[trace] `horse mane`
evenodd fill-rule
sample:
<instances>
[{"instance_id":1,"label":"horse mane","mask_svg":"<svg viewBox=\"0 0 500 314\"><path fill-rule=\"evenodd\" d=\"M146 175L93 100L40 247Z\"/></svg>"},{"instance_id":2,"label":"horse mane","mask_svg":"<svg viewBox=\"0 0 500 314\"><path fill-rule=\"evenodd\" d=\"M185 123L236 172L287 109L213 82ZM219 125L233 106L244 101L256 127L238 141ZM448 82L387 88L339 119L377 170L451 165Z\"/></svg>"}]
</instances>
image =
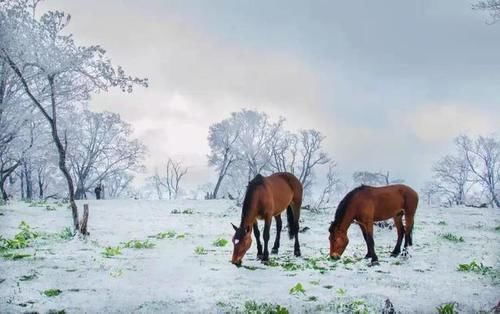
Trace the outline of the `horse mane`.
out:
<instances>
[{"instance_id":1,"label":"horse mane","mask_svg":"<svg viewBox=\"0 0 500 314\"><path fill-rule=\"evenodd\" d=\"M341 222L350 203L354 195L358 192L366 189L370 186L363 185L363 184L349 192L340 202L336 210L334 220L331 224L329 230L331 233L333 229L333 228L337 227L340 223Z\"/></svg>"},{"instance_id":2,"label":"horse mane","mask_svg":"<svg viewBox=\"0 0 500 314\"><path fill-rule=\"evenodd\" d=\"M264 183L264 178L261 174L257 174L254 179L251 180L248 184L243 203L241 221L241 225L243 224L244 220L247 216L248 215L251 208L252 207L250 207L254 192L255 192L256 188Z\"/></svg>"}]
</instances>

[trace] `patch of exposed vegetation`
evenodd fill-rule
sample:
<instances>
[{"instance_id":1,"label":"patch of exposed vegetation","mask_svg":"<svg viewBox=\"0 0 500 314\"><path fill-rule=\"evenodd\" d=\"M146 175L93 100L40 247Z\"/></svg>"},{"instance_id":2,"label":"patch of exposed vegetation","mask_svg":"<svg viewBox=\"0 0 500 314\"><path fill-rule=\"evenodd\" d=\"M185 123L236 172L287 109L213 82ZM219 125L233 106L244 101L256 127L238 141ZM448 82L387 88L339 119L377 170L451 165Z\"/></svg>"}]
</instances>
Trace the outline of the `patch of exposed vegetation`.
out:
<instances>
[{"instance_id":1,"label":"patch of exposed vegetation","mask_svg":"<svg viewBox=\"0 0 500 314\"><path fill-rule=\"evenodd\" d=\"M37 272L34 272L30 273L31 274L21 276L19 280L22 281L30 281L38 277L37 274Z\"/></svg>"},{"instance_id":2,"label":"patch of exposed vegetation","mask_svg":"<svg viewBox=\"0 0 500 314\"><path fill-rule=\"evenodd\" d=\"M200 255L206 255L207 253L207 252L205 248L201 246L197 246L195 249L195 254Z\"/></svg>"},{"instance_id":3,"label":"patch of exposed vegetation","mask_svg":"<svg viewBox=\"0 0 500 314\"><path fill-rule=\"evenodd\" d=\"M3 257L6 259L13 260L18 260L30 257L32 256L31 254L17 253L3 253L2 256Z\"/></svg>"},{"instance_id":4,"label":"patch of exposed vegetation","mask_svg":"<svg viewBox=\"0 0 500 314\"><path fill-rule=\"evenodd\" d=\"M455 309L456 303L454 302L450 303L446 303L441 305L437 307L436 308L439 314L454 314L458 312Z\"/></svg>"},{"instance_id":5,"label":"patch of exposed vegetation","mask_svg":"<svg viewBox=\"0 0 500 314\"><path fill-rule=\"evenodd\" d=\"M146 249L152 248L156 245L148 240L130 240L124 244L124 248L144 249Z\"/></svg>"},{"instance_id":6,"label":"patch of exposed vegetation","mask_svg":"<svg viewBox=\"0 0 500 314\"><path fill-rule=\"evenodd\" d=\"M443 238L456 243L463 242L464 242L464 240L462 236L457 236L451 233L445 233L447 234L443 234L442 237Z\"/></svg>"},{"instance_id":7,"label":"patch of exposed vegetation","mask_svg":"<svg viewBox=\"0 0 500 314\"><path fill-rule=\"evenodd\" d=\"M63 292L59 289L50 289L43 291L43 294L48 297L54 297L59 295Z\"/></svg>"},{"instance_id":8,"label":"patch of exposed vegetation","mask_svg":"<svg viewBox=\"0 0 500 314\"><path fill-rule=\"evenodd\" d=\"M267 303L257 303L256 301L250 300L251 301L246 301L244 305L244 313L247 314L288 314L289 312L287 308L278 304L279 305Z\"/></svg>"},{"instance_id":9,"label":"patch of exposed vegetation","mask_svg":"<svg viewBox=\"0 0 500 314\"><path fill-rule=\"evenodd\" d=\"M101 253L104 257L109 258L122 254L121 249L119 246L114 247L108 246L109 247L105 247L104 251Z\"/></svg>"},{"instance_id":10,"label":"patch of exposed vegetation","mask_svg":"<svg viewBox=\"0 0 500 314\"><path fill-rule=\"evenodd\" d=\"M177 236L176 232L172 230L169 230L165 232L160 232L154 236L153 237L157 239L174 238Z\"/></svg>"},{"instance_id":11,"label":"patch of exposed vegetation","mask_svg":"<svg viewBox=\"0 0 500 314\"><path fill-rule=\"evenodd\" d=\"M438 225L446 225L448 224L444 221L439 221Z\"/></svg>"},{"instance_id":12,"label":"patch of exposed vegetation","mask_svg":"<svg viewBox=\"0 0 500 314\"><path fill-rule=\"evenodd\" d=\"M60 233L59 231L58 237L63 240L68 240L72 238L73 238L74 234L71 228L69 227L65 227Z\"/></svg>"},{"instance_id":13,"label":"patch of exposed vegetation","mask_svg":"<svg viewBox=\"0 0 500 314\"><path fill-rule=\"evenodd\" d=\"M458 271L467 272L473 272L478 273L484 275L489 275L487 274L495 275L495 272L492 267L488 266L486 266L482 263L478 264L476 261L472 261L472 262L464 264L459 264L457 268Z\"/></svg>"},{"instance_id":14,"label":"patch of exposed vegetation","mask_svg":"<svg viewBox=\"0 0 500 314\"><path fill-rule=\"evenodd\" d=\"M0 236L0 251L5 251L11 249L20 249L28 247L32 240L38 238L40 234L32 229L26 222L22 221L19 226L20 231L15 235L13 239L7 239Z\"/></svg>"},{"instance_id":15,"label":"patch of exposed vegetation","mask_svg":"<svg viewBox=\"0 0 500 314\"><path fill-rule=\"evenodd\" d=\"M297 283L296 285L289 290L289 294L296 295L301 294L305 294L305 290L302 284L301 283Z\"/></svg>"},{"instance_id":16,"label":"patch of exposed vegetation","mask_svg":"<svg viewBox=\"0 0 500 314\"><path fill-rule=\"evenodd\" d=\"M227 239L223 238L219 238L215 240L212 244L217 247L222 247L226 246L229 242Z\"/></svg>"},{"instance_id":17,"label":"patch of exposed vegetation","mask_svg":"<svg viewBox=\"0 0 500 314\"><path fill-rule=\"evenodd\" d=\"M171 211L171 214L194 214L194 209L190 208L186 208L188 209L179 210L181 209L175 209Z\"/></svg>"}]
</instances>

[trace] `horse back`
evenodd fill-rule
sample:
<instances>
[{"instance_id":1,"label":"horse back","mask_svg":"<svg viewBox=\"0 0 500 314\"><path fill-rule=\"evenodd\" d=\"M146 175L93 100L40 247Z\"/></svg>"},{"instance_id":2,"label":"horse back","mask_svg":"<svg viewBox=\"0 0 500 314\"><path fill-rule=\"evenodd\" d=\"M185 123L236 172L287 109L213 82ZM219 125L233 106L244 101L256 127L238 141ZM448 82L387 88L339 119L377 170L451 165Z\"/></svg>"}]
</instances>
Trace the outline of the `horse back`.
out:
<instances>
[{"instance_id":1,"label":"horse back","mask_svg":"<svg viewBox=\"0 0 500 314\"><path fill-rule=\"evenodd\" d=\"M281 172L279 173L275 173L265 178L265 182L266 188L273 200L274 205L276 208L276 210L282 210L288 207L288 206L292 201L296 203L301 203L302 199L303 188L300 182L293 174L285 172Z\"/></svg>"},{"instance_id":2,"label":"horse back","mask_svg":"<svg viewBox=\"0 0 500 314\"><path fill-rule=\"evenodd\" d=\"M410 187L402 184L392 185L381 187L373 187L370 192L375 208L375 215L376 220L381 219L386 219L392 217L403 209L406 215L414 215L418 202L418 193Z\"/></svg>"}]
</instances>

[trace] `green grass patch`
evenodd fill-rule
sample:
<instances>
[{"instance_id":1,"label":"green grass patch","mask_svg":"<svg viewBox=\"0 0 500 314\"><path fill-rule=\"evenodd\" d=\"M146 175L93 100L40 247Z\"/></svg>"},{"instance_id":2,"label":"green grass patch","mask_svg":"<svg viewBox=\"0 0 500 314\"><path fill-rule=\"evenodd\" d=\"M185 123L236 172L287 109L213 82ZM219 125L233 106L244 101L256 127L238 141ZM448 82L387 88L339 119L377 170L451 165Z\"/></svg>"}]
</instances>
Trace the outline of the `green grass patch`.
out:
<instances>
[{"instance_id":1,"label":"green grass patch","mask_svg":"<svg viewBox=\"0 0 500 314\"><path fill-rule=\"evenodd\" d=\"M459 264L457 268L458 271L465 272L473 272L478 273L483 275L487 275L490 274L495 276L497 275L495 271L494 271L492 267L483 265L483 263L478 264L476 261L473 261L467 264Z\"/></svg>"},{"instance_id":2,"label":"green grass patch","mask_svg":"<svg viewBox=\"0 0 500 314\"><path fill-rule=\"evenodd\" d=\"M59 295L63 292L59 289L50 289L43 291L43 294L48 297L54 297Z\"/></svg>"},{"instance_id":3,"label":"green grass patch","mask_svg":"<svg viewBox=\"0 0 500 314\"><path fill-rule=\"evenodd\" d=\"M108 246L110 247L105 247L104 251L100 253L104 256L104 257L109 258L120 255L122 254L120 246L114 247Z\"/></svg>"},{"instance_id":4,"label":"green grass patch","mask_svg":"<svg viewBox=\"0 0 500 314\"><path fill-rule=\"evenodd\" d=\"M124 244L124 248L143 249L149 249L154 247L156 245L148 240L130 240Z\"/></svg>"},{"instance_id":5,"label":"green grass patch","mask_svg":"<svg viewBox=\"0 0 500 314\"><path fill-rule=\"evenodd\" d=\"M154 237L157 239L173 238L176 237L176 232L171 230L165 232L161 232L155 235Z\"/></svg>"},{"instance_id":6,"label":"green grass patch","mask_svg":"<svg viewBox=\"0 0 500 314\"><path fill-rule=\"evenodd\" d=\"M462 236L457 236L451 233L445 233L447 234L443 234L441 237L452 242L458 243L460 242L464 242L464 240Z\"/></svg>"},{"instance_id":7,"label":"green grass patch","mask_svg":"<svg viewBox=\"0 0 500 314\"><path fill-rule=\"evenodd\" d=\"M244 309L243 313L248 314L288 314L289 312L287 308L280 305L273 304L267 303L258 303L252 300L250 301L246 301L244 305Z\"/></svg>"},{"instance_id":8,"label":"green grass patch","mask_svg":"<svg viewBox=\"0 0 500 314\"><path fill-rule=\"evenodd\" d=\"M195 254L200 255L206 255L207 253L206 249L205 248L201 246L197 246L195 249Z\"/></svg>"},{"instance_id":9,"label":"green grass patch","mask_svg":"<svg viewBox=\"0 0 500 314\"><path fill-rule=\"evenodd\" d=\"M1 255L6 259L13 260L18 260L30 257L32 256L31 254L15 253L5 253Z\"/></svg>"},{"instance_id":10,"label":"green grass patch","mask_svg":"<svg viewBox=\"0 0 500 314\"><path fill-rule=\"evenodd\" d=\"M223 238L219 238L215 240L212 244L217 247L222 247L226 246L229 242L227 239Z\"/></svg>"},{"instance_id":11,"label":"green grass patch","mask_svg":"<svg viewBox=\"0 0 500 314\"><path fill-rule=\"evenodd\" d=\"M71 228L69 227L65 227L60 233L59 231L58 237L63 240L68 240L72 238L73 238L74 234Z\"/></svg>"},{"instance_id":12,"label":"green grass patch","mask_svg":"<svg viewBox=\"0 0 500 314\"><path fill-rule=\"evenodd\" d=\"M305 290L302 284L301 283L297 283L296 285L289 290L289 294L296 295L301 294L305 294Z\"/></svg>"},{"instance_id":13,"label":"green grass patch","mask_svg":"<svg viewBox=\"0 0 500 314\"><path fill-rule=\"evenodd\" d=\"M443 304L437 307L436 308L439 314L454 314L458 312L455 309L456 303L452 302L453 303L449 303Z\"/></svg>"},{"instance_id":14,"label":"green grass patch","mask_svg":"<svg viewBox=\"0 0 500 314\"><path fill-rule=\"evenodd\" d=\"M366 303L362 300L353 300L346 303L340 303L336 304L336 309L338 313L367 314L371 312L370 309Z\"/></svg>"},{"instance_id":15,"label":"green grass patch","mask_svg":"<svg viewBox=\"0 0 500 314\"><path fill-rule=\"evenodd\" d=\"M11 249L20 249L28 247L31 241L32 240L37 238L41 235L32 229L26 222L22 221L19 226L20 231L15 235L13 239L7 239L0 236L0 251L3 251Z\"/></svg>"},{"instance_id":16,"label":"green grass patch","mask_svg":"<svg viewBox=\"0 0 500 314\"><path fill-rule=\"evenodd\" d=\"M188 209L179 210L181 209L175 209L171 211L171 214L194 214L194 209L190 208L186 208Z\"/></svg>"}]
</instances>

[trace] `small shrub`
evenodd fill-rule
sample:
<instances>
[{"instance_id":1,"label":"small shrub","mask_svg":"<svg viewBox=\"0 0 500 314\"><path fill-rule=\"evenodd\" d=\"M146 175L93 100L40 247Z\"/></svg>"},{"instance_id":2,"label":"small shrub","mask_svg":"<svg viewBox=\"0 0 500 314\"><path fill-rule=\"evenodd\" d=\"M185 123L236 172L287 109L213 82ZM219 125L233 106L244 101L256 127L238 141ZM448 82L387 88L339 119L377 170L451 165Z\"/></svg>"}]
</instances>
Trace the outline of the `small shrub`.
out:
<instances>
[{"instance_id":1,"label":"small shrub","mask_svg":"<svg viewBox=\"0 0 500 314\"><path fill-rule=\"evenodd\" d=\"M437 307L436 308L439 314L453 314L458 313L455 311L455 307L456 303L452 302L453 303L448 303L441 305Z\"/></svg>"},{"instance_id":2,"label":"small shrub","mask_svg":"<svg viewBox=\"0 0 500 314\"><path fill-rule=\"evenodd\" d=\"M362 300L354 300L347 303L340 303L336 305L336 308L339 313L344 313L363 314L367 314L371 311L370 310L367 304Z\"/></svg>"},{"instance_id":3,"label":"small shrub","mask_svg":"<svg viewBox=\"0 0 500 314\"><path fill-rule=\"evenodd\" d=\"M121 255L121 249L118 245L117 247L106 247L102 253L101 253L104 257L109 258L119 255Z\"/></svg>"},{"instance_id":4,"label":"small shrub","mask_svg":"<svg viewBox=\"0 0 500 314\"><path fill-rule=\"evenodd\" d=\"M171 230L165 232L161 232L156 235L155 236L156 240L157 239L174 238L176 236L176 232Z\"/></svg>"},{"instance_id":5,"label":"small shrub","mask_svg":"<svg viewBox=\"0 0 500 314\"><path fill-rule=\"evenodd\" d=\"M244 313L247 314L288 314L289 312L286 308L278 304L278 305L271 304L267 303L263 303L259 304L252 300L253 301L246 301L244 305Z\"/></svg>"},{"instance_id":6,"label":"small shrub","mask_svg":"<svg viewBox=\"0 0 500 314\"><path fill-rule=\"evenodd\" d=\"M67 240L72 239L74 235L72 229L69 227L65 227L58 235L60 239Z\"/></svg>"},{"instance_id":7,"label":"small shrub","mask_svg":"<svg viewBox=\"0 0 500 314\"><path fill-rule=\"evenodd\" d=\"M190 208L188 208L183 210L175 209L170 212L173 214L193 214L194 212L194 210Z\"/></svg>"},{"instance_id":8,"label":"small shrub","mask_svg":"<svg viewBox=\"0 0 500 314\"><path fill-rule=\"evenodd\" d=\"M138 240L131 240L127 242L124 245L125 248L143 249L147 249L152 248L156 245L148 240L142 240L144 241Z\"/></svg>"},{"instance_id":9,"label":"small shrub","mask_svg":"<svg viewBox=\"0 0 500 314\"><path fill-rule=\"evenodd\" d=\"M464 240L462 236L459 237L451 233L447 233L442 235L443 238L456 243L460 242L464 242Z\"/></svg>"},{"instance_id":10,"label":"small shrub","mask_svg":"<svg viewBox=\"0 0 500 314\"><path fill-rule=\"evenodd\" d=\"M293 295L302 294L306 293L305 292L305 290L301 283L297 283L296 285L289 290L289 293Z\"/></svg>"},{"instance_id":11,"label":"small shrub","mask_svg":"<svg viewBox=\"0 0 500 314\"><path fill-rule=\"evenodd\" d=\"M204 247L200 246L197 246L195 249L195 253L198 255L206 255L207 253Z\"/></svg>"},{"instance_id":12,"label":"small shrub","mask_svg":"<svg viewBox=\"0 0 500 314\"><path fill-rule=\"evenodd\" d=\"M458 271L467 272L472 272L479 273L483 275L493 272L493 268L488 266L483 265L483 263L478 264L474 261L473 261L468 264L459 264L457 268Z\"/></svg>"},{"instance_id":13,"label":"small shrub","mask_svg":"<svg viewBox=\"0 0 500 314\"><path fill-rule=\"evenodd\" d=\"M213 242L213 245L217 247L222 247L226 246L229 242L227 239L223 238L219 238Z\"/></svg>"},{"instance_id":14,"label":"small shrub","mask_svg":"<svg viewBox=\"0 0 500 314\"><path fill-rule=\"evenodd\" d=\"M34 231L26 222L22 221L19 226L20 232L15 235L14 239L7 239L0 236L0 250L4 251L10 249L20 249L28 247L30 241L39 237L39 233Z\"/></svg>"},{"instance_id":15,"label":"small shrub","mask_svg":"<svg viewBox=\"0 0 500 314\"><path fill-rule=\"evenodd\" d=\"M63 292L59 289L50 289L46 290L42 293L48 297L52 297L60 295Z\"/></svg>"}]
</instances>

